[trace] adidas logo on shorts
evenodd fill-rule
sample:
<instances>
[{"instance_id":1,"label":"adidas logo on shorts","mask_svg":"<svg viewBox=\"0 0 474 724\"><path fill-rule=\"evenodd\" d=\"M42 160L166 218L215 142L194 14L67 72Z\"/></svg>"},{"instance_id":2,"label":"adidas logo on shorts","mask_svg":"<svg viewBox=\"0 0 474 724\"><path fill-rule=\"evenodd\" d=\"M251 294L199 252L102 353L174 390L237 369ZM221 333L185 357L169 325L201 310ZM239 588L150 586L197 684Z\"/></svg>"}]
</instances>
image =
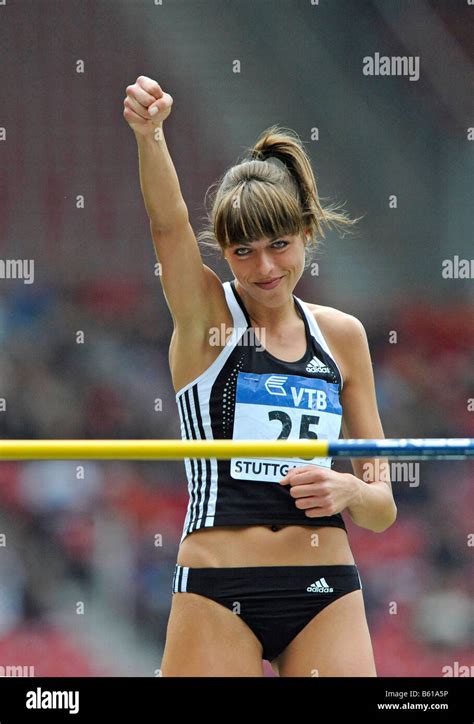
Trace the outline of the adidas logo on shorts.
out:
<instances>
[{"instance_id":1,"label":"adidas logo on shorts","mask_svg":"<svg viewBox=\"0 0 474 724\"><path fill-rule=\"evenodd\" d=\"M309 585L306 590L309 592L326 593L330 593L335 592L333 588L329 586L324 577Z\"/></svg>"},{"instance_id":2,"label":"adidas logo on shorts","mask_svg":"<svg viewBox=\"0 0 474 724\"><path fill-rule=\"evenodd\" d=\"M320 373L327 374L331 374L334 372L329 368L314 355L312 359L305 368L307 372Z\"/></svg>"}]
</instances>

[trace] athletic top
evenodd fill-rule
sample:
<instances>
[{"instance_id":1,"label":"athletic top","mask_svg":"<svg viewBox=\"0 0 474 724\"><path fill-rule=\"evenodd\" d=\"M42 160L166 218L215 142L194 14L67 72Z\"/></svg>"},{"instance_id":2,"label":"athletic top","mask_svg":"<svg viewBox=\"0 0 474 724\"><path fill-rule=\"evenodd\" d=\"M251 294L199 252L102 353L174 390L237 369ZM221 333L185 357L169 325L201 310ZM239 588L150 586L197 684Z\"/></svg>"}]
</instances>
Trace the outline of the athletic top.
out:
<instances>
[{"instance_id":1,"label":"athletic top","mask_svg":"<svg viewBox=\"0 0 474 724\"><path fill-rule=\"evenodd\" d=\"M264 331L253 329L250 318L233 281L223 283L227 303L233 319L232 334L213 363L200 375L176 393L183 439L254 439L265 440L288 439L339 439L342 420L341 392L343 385L342 376L316 321L306 304L293 294L296 309L304 322L307 346L303 358L293 363L278 359L264 349ZM304 510L298 509L289 491L290 487L278 484L290 468L313 464L331 468L332 458L263 459L238 457L230 460L186 458L184 462L188 481L189 501L181 541L191 532L204 527L240 525L296 525L346 527L341 514L316 518L307 517ZM223 323L216 333L222 334L226 327Z\"/></svg>"}]
</instances>

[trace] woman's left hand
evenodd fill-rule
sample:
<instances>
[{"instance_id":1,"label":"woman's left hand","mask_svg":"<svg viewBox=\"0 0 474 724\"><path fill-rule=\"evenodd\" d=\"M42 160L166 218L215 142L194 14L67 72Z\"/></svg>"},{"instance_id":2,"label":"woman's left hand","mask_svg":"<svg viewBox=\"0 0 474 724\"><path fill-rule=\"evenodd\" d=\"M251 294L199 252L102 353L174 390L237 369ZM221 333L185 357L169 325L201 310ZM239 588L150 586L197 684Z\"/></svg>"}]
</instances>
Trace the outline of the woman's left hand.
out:
<instances>
[{"instance_id":1,"label":"woman's left hand","mask_svg":"<svg viewBox=\"0 0 474 724\"><path fill-rule=\"evenodd\" d=\"M291 469L280 482L281 485L291 485L290 494L295 500L296 507L305 511L305 515L312 518L330 516L339 513L349 505L357 501L359 494L359 481L354 475L337 472L325 467L311 465Z\"/></svg>"}]
</instances>

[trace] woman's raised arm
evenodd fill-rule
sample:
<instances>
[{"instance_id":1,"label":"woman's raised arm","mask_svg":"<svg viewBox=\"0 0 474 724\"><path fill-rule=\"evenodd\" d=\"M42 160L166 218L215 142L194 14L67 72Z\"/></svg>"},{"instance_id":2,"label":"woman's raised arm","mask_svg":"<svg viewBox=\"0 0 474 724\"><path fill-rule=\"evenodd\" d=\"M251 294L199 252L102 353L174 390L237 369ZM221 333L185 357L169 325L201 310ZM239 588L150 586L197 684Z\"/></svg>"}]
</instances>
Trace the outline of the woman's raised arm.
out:
<instances>
[{"instance_id":1,"label":"woman's raised arm","mask_svg":"<svg viewBox=\"0 0 474 724\"><path fill-rule=\"evenodd\" d=\"M175 323L186 324L201 319L204 327L211 318L214 293L219 293L220 281L215 273L204 265L196 238L189 221L187 207L182 196L178 178L164 138L163 123L172 111L173 97L164 92L156 80L140 75L136 83L127 87L123 116L134 132L138 144L140 183L145 205L150 221L150 228L157 258L161 265L161 280L166 300Z\"/></svg>"}]
</instances>

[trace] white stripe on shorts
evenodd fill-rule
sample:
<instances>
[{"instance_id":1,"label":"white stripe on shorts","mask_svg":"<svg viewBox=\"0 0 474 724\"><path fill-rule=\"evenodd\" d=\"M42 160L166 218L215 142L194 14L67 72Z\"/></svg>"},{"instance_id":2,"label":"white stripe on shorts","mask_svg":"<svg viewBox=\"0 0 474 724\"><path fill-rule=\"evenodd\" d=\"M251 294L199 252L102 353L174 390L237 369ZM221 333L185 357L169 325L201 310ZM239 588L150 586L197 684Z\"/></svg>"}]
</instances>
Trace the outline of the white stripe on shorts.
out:
<instances>
[{"instance_id":1,"label":"white stripe on shorts","mask_svg":"<svg viewBox=\"0 0 474 724\"><path fill-rule=\"evenodd\" d=\"M185 567L176 565L173 580L173 587L172 585L173 592L187 592L187 582L189 570L189 567Z\"/></svg>"}]
</instances>

